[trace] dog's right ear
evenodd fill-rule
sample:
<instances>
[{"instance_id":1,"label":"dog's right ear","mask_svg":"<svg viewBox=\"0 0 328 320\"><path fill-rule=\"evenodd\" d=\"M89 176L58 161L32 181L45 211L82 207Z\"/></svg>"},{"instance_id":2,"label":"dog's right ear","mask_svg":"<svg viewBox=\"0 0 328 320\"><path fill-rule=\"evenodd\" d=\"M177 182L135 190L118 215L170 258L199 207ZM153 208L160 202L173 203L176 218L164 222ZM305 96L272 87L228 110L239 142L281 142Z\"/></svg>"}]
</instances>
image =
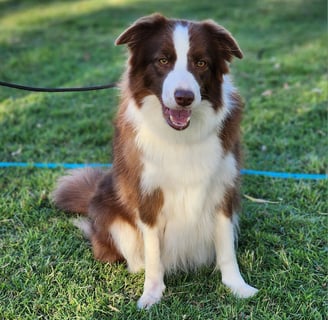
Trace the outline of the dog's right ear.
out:
<instances>
[{"instance_id":1,"label":"dog's right ear","mask_svg":"<svg viewBox=\"0 0 328 320\"><path fill-rule=\"evenodd\" d=\"M143 17L137 20L132 26L127 29L116 39L115 43L116 45L127 44L132 50L135 45L141 41L145 41L152 35L153 35L155 30L164 26L168 21L165 17L157 13L152 15Z\"/></svg>"}]
</instances>

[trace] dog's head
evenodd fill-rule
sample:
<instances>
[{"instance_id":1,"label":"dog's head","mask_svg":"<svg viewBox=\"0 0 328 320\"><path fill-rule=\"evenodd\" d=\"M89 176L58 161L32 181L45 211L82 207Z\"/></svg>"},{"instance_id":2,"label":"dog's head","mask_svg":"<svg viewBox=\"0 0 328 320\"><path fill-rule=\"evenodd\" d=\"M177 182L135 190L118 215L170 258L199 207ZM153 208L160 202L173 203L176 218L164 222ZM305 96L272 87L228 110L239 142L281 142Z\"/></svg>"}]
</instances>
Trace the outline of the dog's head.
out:
<instances>
[{"instance_id":1,"label":"dog's head","mask_svg":"<svg viewBox=\"0 0 328 320\"><path fill-rule=\"evenodd\" d=\"M200 22L168 19L159 14L155 14L137 20L134 24L120 35L116 41L116 45L127 44L131 53L129 64L129 87L138 106L142 105L144 98L150 95L156 95L162 106L162 113L167 123L176 130L186 129L189 125L193 110L199 106L203 100L207 100L215 111L222 107L222 89L223 75L229 72L228 65L233 56L242 58L242 53L237 43L228 31L211 20Z\"/></svg>"}]
</instances>

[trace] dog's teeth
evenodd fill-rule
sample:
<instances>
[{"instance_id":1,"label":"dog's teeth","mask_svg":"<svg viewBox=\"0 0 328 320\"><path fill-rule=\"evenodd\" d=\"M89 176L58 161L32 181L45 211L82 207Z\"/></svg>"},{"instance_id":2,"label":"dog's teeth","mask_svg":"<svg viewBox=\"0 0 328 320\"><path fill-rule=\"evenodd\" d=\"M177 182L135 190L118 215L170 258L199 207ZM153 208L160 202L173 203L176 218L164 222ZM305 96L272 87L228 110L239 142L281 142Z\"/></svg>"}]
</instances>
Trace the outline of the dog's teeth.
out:
<instances>
[{"instance_id":1,"label":"dog's teeth","mask_svg":"<svg viewBox=\"0 0 328 320\"><path fill-rule=\"evenodd\" d=\"M176 121L172 115L170 115L170 118L169 116L171 122L176 125L179 126L184 126L189 122L191 117L186 118L184 122L183 123L179 121Z\"/></svg>"}]
</instances>

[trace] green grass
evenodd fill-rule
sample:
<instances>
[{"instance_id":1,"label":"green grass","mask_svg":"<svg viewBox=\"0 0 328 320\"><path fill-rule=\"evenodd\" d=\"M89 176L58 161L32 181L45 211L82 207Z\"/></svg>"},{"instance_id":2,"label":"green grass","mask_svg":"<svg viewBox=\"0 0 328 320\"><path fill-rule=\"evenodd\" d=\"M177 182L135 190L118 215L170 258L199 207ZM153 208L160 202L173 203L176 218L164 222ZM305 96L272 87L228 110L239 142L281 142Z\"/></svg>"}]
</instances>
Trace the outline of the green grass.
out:
<instances>
[{"instance_id":1,"label":"green grass","mask_svg":"<svg viewBox=\"0 0 328 320\"><path fill-rule=\"evenodd\" d=\"M136 300L142 294L143 274L130 275L123 265L105 265L94 260L89 245L70 223L69 217L54 208L48 198L56 180L65 171L27 168L0 169L0 319L262 319L327 319L327 181L302 181L274 179L244 175L242 192L247 195L277 202L262 204L243 199L238 255L242 272L249 283L261 290L256 297L246 300L236 300L220 282L220 274L207 267L190 274L179 273L166 278L167 290L161 303L148 311L137 311ZM327 63L326 2L317 0L215 1L211 0L167 1L116 0L80 1L26 1L0 0L0 79L37 86L63 86L99 84L117 80L124 69L125 48L113 46L114 39L136 18L157 10L169 16L196 19L212 18L228 28L238 40L246 58L233 64L233 74L247 105L243 122L245 167L250 169L315 173L325 173L327 166ZM111 157L112 120L116 111L118 92L114 90L85 93L40 94L0 88L0 161L59 162L108 162Z\"/></svg>"}]
</instances>

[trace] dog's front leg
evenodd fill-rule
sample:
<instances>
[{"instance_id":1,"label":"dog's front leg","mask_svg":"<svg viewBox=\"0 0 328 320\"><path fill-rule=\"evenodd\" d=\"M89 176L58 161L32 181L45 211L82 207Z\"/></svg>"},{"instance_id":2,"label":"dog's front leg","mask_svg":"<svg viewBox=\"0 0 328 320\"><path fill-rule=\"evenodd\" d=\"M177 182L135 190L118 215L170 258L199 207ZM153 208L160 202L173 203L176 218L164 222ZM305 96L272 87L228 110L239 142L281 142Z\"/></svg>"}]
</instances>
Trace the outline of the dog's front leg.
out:
<instances>
[{"instance_id":1,"label":"dog's front leg","mask_svg":"<svg viewBox=\"0 0 328 320\"><path fill-rule=\"evenodd\" d=\"M234 226L232 220L225 215L223 211L220 211L217 216L216 229L216 237L215 241L217 260L217 268L219 268L221 272L222 277L222 281L225 285L229 287L236 296L240 298L247 298L253 296L258 290L252 287L245 282L240 273L236 257L234 242L235 241L234 232Z\"/></svg>"},{"instance_id":2,"label":"dog's front leg","mask_svg":"<svg viewBox=\"0 0 328 320\"><path fill-rule=\"evenodd\" d=\"M138 308L149 308L155 303L159 302L165 289L164 278L164 273L163 266L161 262L160 251L160 242L159 238L158 229L156 226L148 226L147 224L141 223L141 228L143 236L144 245L145 265L145 275L144 290L142 295L138 302Z\"/></svg>"}]
</instances>

